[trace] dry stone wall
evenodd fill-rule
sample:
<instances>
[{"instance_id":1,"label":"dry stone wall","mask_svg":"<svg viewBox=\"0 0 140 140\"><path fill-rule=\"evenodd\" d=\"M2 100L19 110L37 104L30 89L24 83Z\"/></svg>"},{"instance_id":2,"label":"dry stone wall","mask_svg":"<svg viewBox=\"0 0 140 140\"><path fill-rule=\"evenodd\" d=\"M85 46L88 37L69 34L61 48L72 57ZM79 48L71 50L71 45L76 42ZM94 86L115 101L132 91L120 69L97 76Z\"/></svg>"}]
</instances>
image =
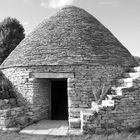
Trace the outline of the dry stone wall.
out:
<instances>
[{"instance_id":1,"label":"dry stone wall","mask_svg":"<svg viewBox=\"0 0 140 140\"><path fill-rule=\"evenodd\" d=\"M27 122L27 118L25 122L24 114L24 109L21 107L15 107L13 108L9 108L0 110L0 129L5 130L10 130L10 128L16 128L20 129L20 127L24 125L24 126L28 124L30 122Z\"/></svg>"},{"instance_id":2,"label":"dry stone wall","mask_svg":"<svg viewBox=\"0 0 140 140\"><path fill-rule=\"evenodd\" d=\"M117 80L120 84L120 86L115 88L117 89L112 88L113 93L110 95L108 95L108 99L105 101L114 101L114 105L111 107L104 106L103 104L99 105L97 103L93 102L92 104L92 108L84 111L81 111L81 129L83 133L101 133L106 132L108 131L112 133L113 132L125 130L125 131L128 130L139 127L140 125L140 71L140 67L138 67L139 72L125 73L124 76L128 75L131 77L125 77L127 78ZM103 103L104 99L102 102Z\"/></svg>"},{"instance_id":3,"label":"dry stone wall","mask_svg":"<svg viewBox=\"0 0 140 140\"><path fill-rule=\"evenodd\" d=\"M41 73L73 73L75 77L68 78L68 101L69 123L73 124L72 119L76 118L80 118L80 111L84 109L92 107L91 106L91 102L94 101L93 91L97 89L102 83L106 83L106 85L111 84L112 81L117 77L121 75L125 69L120 66L110 65L102 66L104 65L87 65L59 66L54 66L22 67L18 67L2 69L3 72L6 76L13 84L15 88L15 91L17 95L17 99L20 106L24 107L26 116L32 120L33 121L35 121L43 119L48 119L49 117L49 99L48 97L50 93L49 88L49 81L46 79L41 79L32 77L32 73L34 72ZM71 127L73 127L72 124Z\"/></svg>"}]
</instances>

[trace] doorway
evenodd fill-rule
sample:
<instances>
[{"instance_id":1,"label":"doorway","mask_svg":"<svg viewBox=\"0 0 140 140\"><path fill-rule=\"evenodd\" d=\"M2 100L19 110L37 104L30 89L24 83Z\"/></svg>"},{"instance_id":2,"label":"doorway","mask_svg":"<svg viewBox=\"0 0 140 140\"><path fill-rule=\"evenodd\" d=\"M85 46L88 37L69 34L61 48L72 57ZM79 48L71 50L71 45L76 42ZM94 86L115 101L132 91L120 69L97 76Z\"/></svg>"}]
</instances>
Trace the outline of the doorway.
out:
<instances>
[{"instance_id":1,"label":"doorway","mask_svg":"<svg viewBox=\"0 0 140 140\"><path fill-rule=\"evenodd\" d=\"M68 104L67 89L67 79L51 79L51 120L68 120Z\"/></svg>"}]
</instances>

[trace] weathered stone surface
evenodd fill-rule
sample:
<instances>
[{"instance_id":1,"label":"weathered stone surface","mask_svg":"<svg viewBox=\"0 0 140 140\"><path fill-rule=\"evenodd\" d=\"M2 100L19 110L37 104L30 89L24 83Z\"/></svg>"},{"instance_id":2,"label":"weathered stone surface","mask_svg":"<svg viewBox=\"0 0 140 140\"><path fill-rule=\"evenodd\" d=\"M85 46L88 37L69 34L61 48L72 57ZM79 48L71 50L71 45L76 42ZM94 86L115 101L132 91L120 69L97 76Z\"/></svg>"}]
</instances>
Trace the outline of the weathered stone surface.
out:
<instances>
[{"instance_id":1,"label":"weathered stone surface","mask_svg":"<svg viewBox=\"0 0 140 140\"><path fill-rule=\"evenodd\" d=\"M7 128L11 128L23 126L24 125L20 123L23 122L23 118L25 114L23 108L21 107L17 107L15 108L9 108L5 110L0 110L0 129L4 130L2 129ZM22 121L19 122L18 119L20 118ZM30 122L26 123L27 124Z\"/></svg>"},{"instance_id":2,"label":"weathered stone surface","mask_svg":"<svg viewBox=\"0 0 140 140\"><path fill-rule=\"evenodd\" d=\"M107 88L109 85L124 86L127 88L134 85L132 77L128 80L124 78L114 83L114 79L118 78L132 66L137 66L138 64L126 48L124 48L120 42L112 35L110 31L103 26L100 22L87 12L79 8L73 6L62 9L48 20L40 24L35 31L34 31L23 40L4 62L1 67L1 69L5 75L12 83L16 93L18 105L23 107L24 118L20 118L22 112L10 111L1 116L11 116L16 114L19 118L18 124L24 125L31 122L46 119L50 119L51 105L50 101L51 91L51 82L50 78L67 78L68 110L68 118L81 118L81 128L83 132L87 133L100 131L102 126L104 130L108 120L110 118L109 125L112 129L114 123L117 129L123 129L124 127L130 127L135 125L139 122L140 116L137 110L140 110L138 102L140 102L139 90L140 82L136 81L135 82L134 90L127 91L123 91L122 88L115 87L114 93L110 92L110 94L116 94L123 97L115 100L114 98L115 103L113 108L99 108L97 113L93 104L92 107L93 110L89 109L86 113L83 111L86 107L91 109L91 102L96 100L94 94L97 93L100 97L100 92L103 88ZM83 110L81 117L79 112ZM14 106L14 101L10 101ZM134 118L129 118L129 116L136 117ZM108 115L108 110L109 112L109 118Z\"/></svg>"},{"instance_id":3,"label":"weathered stone surface","mask_svg":"<svg viewBox=\"0 0 140 140\"><path fill-rule=\"evenodd\" d=\"M68 65L81 65L97 63L108 65L119 65L123 67L132 66L137 66L138 64L135 59L131 55L127 49L117 40L111 32L107 29L94 17L90 14L84 10L74 6L70 6L62 9L53 16L41 23L39 25L34 31L23 40L9 56L4 62L1 67L27 66L50 65L59 65L59 66L63 65L67 66ZM83 70L87 67L82 67L79 72L80 75L90 75L89 71ZM57 72L54 69L53 72Z\"/></svg>"},{"instance_id":4,"label":"weathered stone surface","mask_svg":"<svg viewBox=\"0 0 140 140\"><path fill-rule=\"evenodd\" d=\"M72 128L80 128L81 124L81 119L79 118L73 118L69 119L69 127Z\"/></svg>"},{"instance_id":5,"label":"weathered stone surface","mask_svg":"<svg viewBox=\"0 0 140 140\"><path fill-rule=\"evenodd\" d=\"M121 95L119 95L119 98L115 97L114 96L111 100L115 101L114 102L114 107L107 106L103 108L99 108L99 106L101 106L94 102L92 102L92 110L96 112L96 115L88 113L83 112L81 118L82 125L81 123L81 125L83 133L94 132L92 133L100 133L104 132L104 129L108 129L108 132L111 133L118 131L128 130L131 129L136 128L140 126L140 117L139 113L140 107L139 101L140 103L140 93L138 89L139 86L135 86L135 84L138 85L139 85L140 81L136 79L139 79L139 77L134 77L133 80L131 78L133 84L132 85L131 87L127 87L127 85L124 85L124 87L117 87L121 89L120 91ZM111 99L110 98L106 100L106 101L110 100ZM127 80L129 79L125 79L123 80ZM112 94L115 95L115 94L116 93ZM139 74L134 74L137 75ZM93 107L94 105L94 109Z\"/></svg>"},{"instance_id":6,"label":"weathered stone surface","mask_svg":"<svg viewBox=\"0 0 140 140\"><path fill-rule=\"evenodd\" d=\"M112 71L115 71L116 74L109 77L111 78L118 75L123 71L120 67L117 72L116 67L108 66L104 67L100 65L95 65L88 67L84 66L69 66L65 67L65 66L60 67L56 66L46 66L38 67L26 68L28 67L22 68L14 68L4 69L3 71L4 73L10 80L14 85L16 87L18 104L21 106L24 106L28 116L29 116L34 120L38 120L42 118L43 119L48 118L49 114L48 115L49 107L49 102L48 98L50 93L49 92L49 84L50 84L49 80L45 79L39 79L33 78L32 82L31 80L26 80L26 83L20 82L21 80L19 79L26 79L30 77L30 72L38 72L43 73L43 72L47 73L52 72L55 70L59 73L64 73L68 72L72 73L72 72L76 71L77 75L76 74L74 78L72 77L68 78L68 98L69 96L68 103L68 107L71 108L75 108L79 109L86 108L90 107L91 103L91 102L94 98L93 94L92 93L92 88L94 84L95 88L99 85L95 83L97 83L96 80L101 76L103 71L105 73L112 73L113 75ZM69 117L80 117L80 110L79 112L71 110L69 110ZM82 68L83 71L89 71L87 72L92 74L88 75L79 75L79 70L80 72ZM90 82L91 76L96 81L91 81ZM99 72L99 68L102 72L100 73ZM80 87L78 84L80 84L81 83ZM74 71L70 70L73 69ZM91 73L94 72L94 74Z\"/></svg>"}]
</instances>

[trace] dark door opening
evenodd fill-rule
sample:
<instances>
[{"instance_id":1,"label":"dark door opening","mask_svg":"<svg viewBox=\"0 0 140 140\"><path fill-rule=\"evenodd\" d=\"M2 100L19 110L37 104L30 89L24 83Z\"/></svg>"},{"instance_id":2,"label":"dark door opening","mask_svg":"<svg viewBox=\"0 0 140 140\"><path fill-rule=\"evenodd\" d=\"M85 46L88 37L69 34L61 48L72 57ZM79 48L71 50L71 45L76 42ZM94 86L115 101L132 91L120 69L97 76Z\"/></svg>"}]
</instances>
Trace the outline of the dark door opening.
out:
<instances>
[{"instance_id":1,"label":"dark door opening","mask_svg":"<svg viewBox=\"0 0 140 140\"><path fill-rule=\"evenodd\" d=\"M54 120L68 120L68 105L67 90L67 79L62 79L60 80L52 80L51 83L51 119Z\"/></svg>"}]
</instances>

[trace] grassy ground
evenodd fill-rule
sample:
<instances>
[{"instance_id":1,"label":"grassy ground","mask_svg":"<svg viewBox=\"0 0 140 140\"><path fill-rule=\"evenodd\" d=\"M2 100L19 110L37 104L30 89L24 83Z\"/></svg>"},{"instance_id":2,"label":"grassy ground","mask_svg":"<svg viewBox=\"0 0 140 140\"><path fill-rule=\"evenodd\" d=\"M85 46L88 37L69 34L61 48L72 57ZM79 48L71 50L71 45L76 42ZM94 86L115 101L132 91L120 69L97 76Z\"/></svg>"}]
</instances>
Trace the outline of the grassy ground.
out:
<instances>
[{"instance_id":1,"label":"grassy ground","mask_svg":"<svg viewBox=\"0 0 140 140\"><path fill-rule=\"evenodd\" d=\"M0 140L107 140L107 136L105 135L94 135L90 136L92 135L76 136L69 136L63 137L53 136L37 135L29 135L16 133L8 132L0 132ZM139 134L137 130L136 132L118 133L110 135L109 134L108 140L140 140L140 132Z\"/></svg>"}]
</instances>

